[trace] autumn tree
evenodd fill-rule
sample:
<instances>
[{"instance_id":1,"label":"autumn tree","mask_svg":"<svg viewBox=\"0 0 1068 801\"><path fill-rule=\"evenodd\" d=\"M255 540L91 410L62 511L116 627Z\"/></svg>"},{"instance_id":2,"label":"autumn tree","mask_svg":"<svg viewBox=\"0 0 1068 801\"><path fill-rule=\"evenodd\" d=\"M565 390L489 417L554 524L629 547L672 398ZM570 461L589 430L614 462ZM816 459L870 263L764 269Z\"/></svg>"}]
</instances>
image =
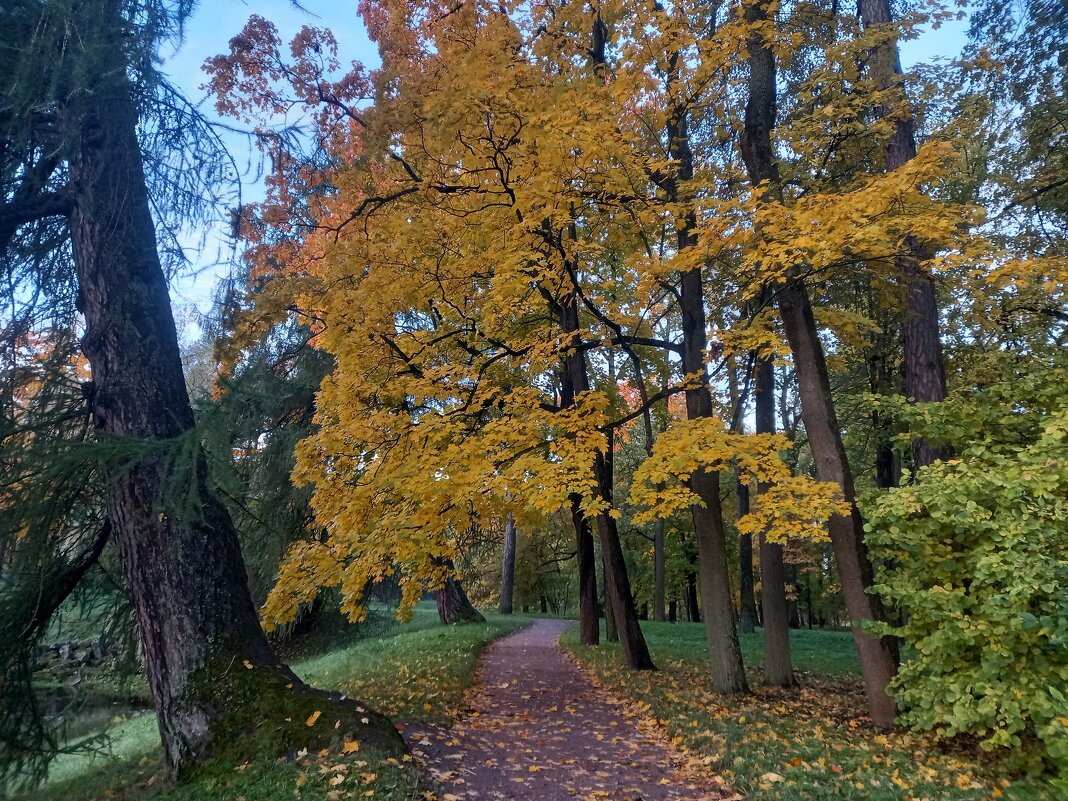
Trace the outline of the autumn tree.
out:
<instances>
[{"instance_id":1,"label":"autumn tree","mask_svg":"<svg viewBox=\"0 0 1068 801\"><path fill-rule=\"evenodd\" d=\"M63 277L77 281L77 303L86 325L81 344L93 376L83 387L87 412L110 455L100 461L107 525L120 553L125 586L133 605L167 761L173 773L185 773L210 756L240 748L241 736L282 708L303 721L302 711L325 706L348 719L349 705L334 696L310 690L270 651L252 604L233 523L211 489L185 386L164 272L161 265L140 133L143 121L182 104L151 67L158 44L179 31L190 4L95 2L14 3L2 12L5 40L23 45L6 53L3 117L5 198L0 227L6 249L26 229L52 230L57 220L65 236L56 243L70 254L72 270ZM402 746L392 725L377 716L360 730L369 741L394 751ZM289 742L288 724L279 720L270 724L269 744L279 750ZM175 147L175 137L159 136L154 144ZM191 112L183 124L195 129Z\"/></svg>"}]
</instances>

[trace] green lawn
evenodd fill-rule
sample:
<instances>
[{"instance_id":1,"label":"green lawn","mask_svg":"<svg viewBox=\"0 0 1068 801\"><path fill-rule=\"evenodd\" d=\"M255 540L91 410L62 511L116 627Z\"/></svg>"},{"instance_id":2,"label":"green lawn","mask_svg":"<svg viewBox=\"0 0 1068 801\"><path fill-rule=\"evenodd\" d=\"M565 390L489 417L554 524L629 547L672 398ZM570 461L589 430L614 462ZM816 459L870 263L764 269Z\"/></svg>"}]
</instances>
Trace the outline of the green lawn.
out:
<instances>
[{"instance_id":1,"label":"green lawn","mask_svg":"<svg viewBox=\"0 0 1068 801\"><path fill-rule=\"evenodd\" d=\"M108 798L117 801L293 801L337 801L350 798L407 799L420 796L421 779L410 765L368 752L307 754L296 760L280 760L269 756L240 766L219 766L191 782L172 787L162 776L162 758L154 715L148 714L114 722L108 731L109 753L63 755L56 759L46 785L16 798L25 801L89 801ZM297 673L312 685L340 690L401 722L447 721L462 704L465 691L470 684L479 655L486 643L529 622L529 617L487 614L487 624L441 627L432 604L420 604L412 621L330 652L293 663Z\"/></svg>"},{"instance_id":2,"label":"green lawn","mask_svg":"<svg viewBox=\"0 0 1068 801\"><path fill-rule=\"evenodd\" d=\"M921 736L904 732L878 732L863 717L864 701L851 634L837 631L791 631L792 652L802 687L795 691L775 691L761 688L762 640L760 632L741 637L754 695L728 699L710 692L706 640L702 624L642 623L642 627L659 672L635 672L624 669L618 643L592 648L579 646L575 628L561 638L565 647L591 668L601 683L623 695L636 710L664 726L677 747L689 751L691 765L698 770L714 769L750 801L972 801L998 798L1013 801L1050 801L1058 795L1040 779L1009 781L1003 766L958 743L948 747Z\"/></svg>"}]
</instances>

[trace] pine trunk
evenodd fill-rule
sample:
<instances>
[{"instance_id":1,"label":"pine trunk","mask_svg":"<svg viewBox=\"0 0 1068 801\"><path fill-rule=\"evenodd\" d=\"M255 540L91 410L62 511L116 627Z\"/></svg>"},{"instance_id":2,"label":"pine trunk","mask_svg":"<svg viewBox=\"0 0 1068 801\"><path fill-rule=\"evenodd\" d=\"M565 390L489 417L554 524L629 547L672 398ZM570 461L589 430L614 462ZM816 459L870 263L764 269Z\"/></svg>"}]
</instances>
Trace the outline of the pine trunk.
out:
<instances>
[{"instance_id":1,"label":"pine trunk","mask_svg":"<svg viewBox=\"0 0 1068 801\"><path fill-rule=\"evenodd\" d=\"M127 454L121 465L113 458L106 468L108 517L119 550L125 587L136 617L147 679L154 699L166 762L173 774L185 774L206 758L236 753L255 731L259 747L287 748L292 743L282 711L295 717L317 704L332 714L355 705L306 687L272 652L259 625L232 520L207 486L205 459L193 430L194 420L186 391L165 277L160 263L137 135L138 116L124 61L124 22L117 0L104 0L85 6L79 40L92 46L90 83L92 90L68 98L62 110L74 142L69 168L75 203L70 218L71 241L79 283L79 306L85 317L84 352L92 368L91 411L102 437ZM371 712L359 738L397 753L404 747L392 724Z\"/></svg>"}]
</instances>

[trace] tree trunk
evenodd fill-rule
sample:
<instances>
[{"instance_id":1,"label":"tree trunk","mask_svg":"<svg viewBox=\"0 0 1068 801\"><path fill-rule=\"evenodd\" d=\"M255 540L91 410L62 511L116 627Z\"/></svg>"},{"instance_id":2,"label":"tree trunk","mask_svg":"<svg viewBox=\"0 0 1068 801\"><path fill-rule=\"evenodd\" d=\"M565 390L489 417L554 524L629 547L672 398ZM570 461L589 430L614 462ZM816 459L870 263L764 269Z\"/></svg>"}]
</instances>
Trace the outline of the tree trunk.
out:
<instances>
[{"instance_id":1,"label":"tree trunk","mask_svg":"<svg viewBox=\"0 0 1068 801\"><path fill-rule=\"evenodd\" d=\"M819 478L837 484L844 498L851 506L851 514L833 516L829 522L829 532L836 559L843 596L860 658L870 717L877 726L891 726L896 714L896 705L886 690L896 670L896 650L890 639L872 636L862 629L866 622L879 619L876 600L866 592L872 583L872 569L863 540L863 522L856 506L854 486L833 404L825 359L816 324L804 285L798 278L790 278L778 292L778 304L794 360L803 420Z\"/></svg>"},{"instance_id":2,"label":"tree trunk","mask_svg":"<svg viewBox=\"0 0 1068 801\"><path fill-rule=\"evenodd\" d=\"M666 571L665 548L665 525L663 519L656 519L654 527L654 591L653 612L654 620L658 622L665 622L665 591Z\"/></svg>"},{"instance_id":3,"label":"tree trunk","mask_svg":"<svg viewBox=\"0 0 1068 801\"><path fill-rule=\"evenodd\" d=\"M792 669L792 660L790 647L788 609L785 586L783 545L769 542L762 534L759 538L761 572L765 674L765 681L769 686L790 687L797 685ZM754 396L755 416L755 426L757 433L774 433L776 429L774 412L775 406L775 386L774 365L770 359L758 359L756 363L756 376ZM766 486L758 487L759 492L766 491Z\"/></svg>"},{"instance_id":4,"label":"tree trunk","mask_svg":"<svg viewBox=\"0 0 1068 801\"><path fill-rule=\"evenodd\" d=\"M719 473L700 469L689 480L688 485L702 503L691 506L697 544L701 598L710 654L713 691L722 694L744 693L748 690L737 632L730 582L727 546L720 497ZM705 354L708 346L702 275L699 267L682 272L680 284L680 305L683 343L682 368L687 376L700 376L700 385L685 391L687 418L692 421L713 416L712 398L709 390ZM668 123L669 150L677 168L677 179L668 193L678 202L681 196L679 184L693 179L693 158L689 140L687 112L678 108ZM677 248L680 253L697 245L695 213L689 209L677 221Z\"/></svg>"},{"instance_id":5,"label":"tree trunk","mask_svg":"<svg viewBox=\"0 0 1068 801\"><path fill-rule=\"evenodd\" d=\"M861 662L870 716L877 725L891 725L895 715L895 704L886 691L897 664L888 642L867 634L862 628L864 622L876 619L874 599L865 592L873 576L862 539L862 523L855 503L853 482L834 411L824 354L805 287L799 278L791 275L777 294L779 310L793 356L802 408L802 416L820 479L837 483L845 500L852 505L852 515L836 515L828 522L839 570L839 574ZM753 33L749 41L749 97L746 105L742 153L753 187L769 180L771 191L777 192L778 175L771 138L776 116L776 86L774 54L761 33ZM768 5L763 1L746 6L746 18L751 21L768 19Z\"/></svg>"},{"instance_id":6,"label":"tree trunk","mask_svg":"<svg viewBox=\"0 0 1068 801\"><path fill-rule=\"evenodd\" d=\"M614 518L606 511L597 515L596 522L604 566L606 607L611 606L628 666L634 669L655 669L638 622L625 561ZM575 403L580 394L590 389L585 357L581 350L573 349L564 356L565 374L563 400L565 406ZM593 476L598 494L611 509L613 504L612 431L608 432L607 454L596 453L593 466ZM563 332L577 338L580 328L577 301L573 294L560 299L552 299Z\"/></svg>"},{"instance_id":7,"label":"tree trunk","mask_svg":"<svg viewBox=\"0 0 1068 801\"><path fill-rule=\"evenodd\" d=\"M570 496L572 520L576 533L579 582L580 642L584 645L599 645L599 616L594 544L589 523L581 508L581 496L574 494Z\"/></svg>"},{"instance_id":8,"label":"tree trunk","mask_svg":"<svg viewBox=\"0 0 1068 801\"><path fill-rule=\"evenodd\" d=\"M459 579L451 575L446 579L444 584L436 593L437 608L441 624L446 625L472 623L484 623L485 619L481 613L473 607L465 592ZM453 570L450 562L448 569Z\"/></svg>"},{"instance_id":9,"label":"tree trunk","mask_svg":"<svg viewBox=\"0 0 1068 801\"><path fill-rule=\"evenodd\" d=\"M756 612L754 578L752 536L744 533L739 540L739 573L740 599L739 632L745 634L754 633L757 616ZM739 518L748 513L750 505L749 489L740 472L736 470L736 482L737 510Z\"/></svg>"},{"instance_id":10,"label":"tree trunk","mask_svg":"<svg viewBox=\"0 0 1068 801\"><path fill-rule=\"evenodd\" d=\"M205 457L199 447L183 375L166 282L159 258L137 136L138 114L126 75L124 21L117 0L103 0L83 6L74 46L86 47L87 90L65 98L62 111L74 141L69 170L75 199L70 218L71 241L79 284L79 307L85 316L84 352L92 368L91 411L102 438L126 452L125 462L106 465L108 517L119 549L125 586L135 613L148 682L153 695L166 761L173 775L186 773L206 758L238 753L243 741L284 750L295 741L294 725L274 722L312 712L314 704L355 722L353 703L309 689L273 654L259 625L232 521L207 485ZM404 745L387 719L368 713L371 723L361 726L359 738L398 754Z\"/></svg>"},{"instance_id":11,"label":"tree trunk","mask_svg":"<svg viewBox=\"0 0 1068 801\"><path fill-rule=\"evenodd\" d=\"M797 592L798 572L797 564L785 563L785 582L788 592L787 598L788 624L790 628L797 629L801 628L801 622Z\"/></svg>"},{"instance_id":12,"label":"tree trunk","mask_svg":"<svg viewBox=\"0 0 1068 801\"><path fill-rule=\"evenodd\" d=\"M932 257L930 249L911 235L905 242L907 252L896 258L896 265L906 284L906 305L902 322L903 356L906 395L918 403L943 401L946 396L946 382L944 369L936 288L931 277L921 265ZM916 149L913 121L907 110L907 102L900 107L890 98L880 108L880 117L896 116L893 131L884 145L884 159L888 172L897 169L915 157ZM882 89L896 89L904 96L903 76L896 42L891 41L876 47L871 62ZM858 0L858 11L864 28L893 22L889 0ZM935 448L920 437L913 441L914 465L919 468L948 457L951 452L945 448Z\"/></svg>"},{"instance_id":13,"label":"tree trunk","mask_svg":"<svg viewBox=\"0 0 1068 801\"><path fill-rule=\"evenodd\" d=\"M515 572L516 544L516 531L513 513L508 512L506 516L504 535L504 549L502 561L502 574L499 610L501 615L511 615L513 611L513 603Z\"/></svg>"},{"instance_id":14,"label":"tree trunk","mask_svg":"<svg viewBox=\"0 0 1068 801\"><path fill-rule=\"evenodd\" d=\"M677 612L678 602L676 598L672 598L668 605L668 622L675 623L677 622Z\"/></svg>"},{"instance_id":15,"label":"tree trunk","mask_svg":"<svg viewBox=\"0 0 1068 801\"><path fill-rule=\"evenodd\" d=\"M608 593L607 568L602 559L602 576L604 579L603 584L605 595L603 609L605 624L605 642L619 642L619 634L614 611L614 607L609 598Z\"/></svg>"},{"instance_id":16,"label":"tree trunk","mask_svg":"<svg viewBox=\"0 0 1068 801\"><path fill-rule=\"evenodd\" d=\"M688 622L701 622L701 614L699 604L696 573L687 573L687 582L685 590L685 604L687 615Z\"/></svg>"}]
</instances>

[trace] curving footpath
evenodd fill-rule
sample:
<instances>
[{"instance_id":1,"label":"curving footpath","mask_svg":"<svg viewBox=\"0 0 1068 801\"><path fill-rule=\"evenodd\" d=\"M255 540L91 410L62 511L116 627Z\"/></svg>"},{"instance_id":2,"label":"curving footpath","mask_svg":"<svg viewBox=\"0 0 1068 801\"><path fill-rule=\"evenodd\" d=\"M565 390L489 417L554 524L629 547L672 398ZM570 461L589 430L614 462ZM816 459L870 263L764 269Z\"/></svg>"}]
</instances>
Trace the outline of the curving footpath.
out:
<instances>
[{"instance_id":1,"label":"curving footpath","mask_svg":"<svg viewBox=\"0 0 1068 801\"><path fill-rule=\"evenodd\" d=\"M539 618L531 626L493 643L484 653L468 712L449 729L411 727L405 732L413 753L429 776L439 783L445 800L526 799L533 801L568 801L572 799L619 801L718 801L736 796L713 779L682 778L678 770L686 758L670 746L659 731L623 713L622 707L559 650L558 637L572 622Z\"/></svg>"}]
</instances>

